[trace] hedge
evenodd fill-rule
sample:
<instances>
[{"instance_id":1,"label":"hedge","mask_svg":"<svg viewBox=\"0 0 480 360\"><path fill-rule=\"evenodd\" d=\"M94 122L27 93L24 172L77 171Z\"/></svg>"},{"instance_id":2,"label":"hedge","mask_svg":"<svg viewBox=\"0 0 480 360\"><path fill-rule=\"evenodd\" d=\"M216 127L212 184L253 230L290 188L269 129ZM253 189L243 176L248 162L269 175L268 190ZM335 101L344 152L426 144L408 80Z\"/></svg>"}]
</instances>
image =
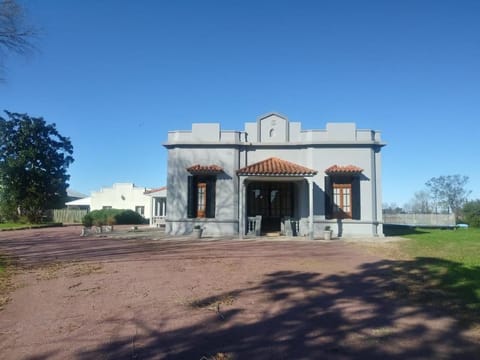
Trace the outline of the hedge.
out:
<instances>
[{"instance_id":1,"label":"hedge","mask_svg":"<svg viewBox=\"0 0 480 360\"><path fill-rule=\"evenodd\" d=\"M143 224L148 221L136 212L132 210L118 209L103 209L101 210L96 210L92 211L83 217L82 222L84 226L89 227L93 225L98 226L120 224L118 225L127 224Z\"/></svg>"}]
</instances>

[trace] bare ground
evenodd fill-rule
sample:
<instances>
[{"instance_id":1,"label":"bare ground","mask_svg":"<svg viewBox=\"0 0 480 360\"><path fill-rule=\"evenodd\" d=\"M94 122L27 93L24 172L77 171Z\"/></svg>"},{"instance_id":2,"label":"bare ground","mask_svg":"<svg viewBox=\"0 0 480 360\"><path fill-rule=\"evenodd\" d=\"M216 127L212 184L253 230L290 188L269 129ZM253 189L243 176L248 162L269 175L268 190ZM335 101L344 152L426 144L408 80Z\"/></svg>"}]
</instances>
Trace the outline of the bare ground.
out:
<instances>
[{"instance_id":1,"label":"bare ground","mask_svg":"<svg viewBox=\"0 0 480 360\"><path fill-rule=\"evenodd\" d=\"M0 313L0 358L9 359L321 359L480 359L480 347L476 338L447 312L410 303L408 298L398 298L391 270L408 262L383 258L361 246L343 241L285 241L265 240L239 241L234 239L206 240L168 239L160 232L108 237L80 237L80 227L61 228L5 232L0 233L0 249L14 256L20 269L13 279L17 288L10 293L10 301Z\"/></svg>"}]
</instances>

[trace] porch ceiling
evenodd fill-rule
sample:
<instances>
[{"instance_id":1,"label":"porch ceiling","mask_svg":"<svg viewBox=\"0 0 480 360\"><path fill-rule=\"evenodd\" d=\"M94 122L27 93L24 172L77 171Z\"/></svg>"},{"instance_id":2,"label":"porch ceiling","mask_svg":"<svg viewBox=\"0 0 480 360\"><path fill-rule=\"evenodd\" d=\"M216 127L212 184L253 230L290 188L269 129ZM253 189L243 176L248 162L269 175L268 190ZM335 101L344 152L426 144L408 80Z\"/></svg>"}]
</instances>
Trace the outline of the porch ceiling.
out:
<instances>
[{"instance_id":1,"label":"porch ceiling","mask_svg":"<svg viewBox=\"0 0 480 360\"><path fill-rule=\"evenodd\" d=\"M308 168L276 157L272 157L267 159L253 164L237 170L237 175L246 176L307 176L312 176L318 173L317 171Z\"/></svg>"}]
</instances>

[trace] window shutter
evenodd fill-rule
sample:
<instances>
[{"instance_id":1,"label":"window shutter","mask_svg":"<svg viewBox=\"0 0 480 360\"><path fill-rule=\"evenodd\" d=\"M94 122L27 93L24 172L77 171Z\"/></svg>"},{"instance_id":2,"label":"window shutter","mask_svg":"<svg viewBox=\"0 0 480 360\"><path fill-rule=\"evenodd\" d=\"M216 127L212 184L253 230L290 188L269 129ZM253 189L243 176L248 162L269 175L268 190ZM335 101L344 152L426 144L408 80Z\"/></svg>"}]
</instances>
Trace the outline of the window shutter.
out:
<instances>
[{"instance_id":1,"label":"window shutter","mask_svg":"<svg viewBox=\"0 0 480 360\"><path fill-rule=\"evenodd\" d=\"M357 176L355 176L352 181L352 219L359 220L361 219L361 209L360 188L360 178Z\"/></svg>"},{"instance_id":2,"label":"window shutter","mask_svg":"<svg viewBox=\"0 0 480 360\"><path fill-rule=\"evenodd\" d=\"M215 218L215 214L216 194L216 178L209 178L207 182L207 190L206 217L209 218Z\"/></svg>"},{"instance_id":3,"label":"window shutter","mask_svg":"<svg viewBox=\"0 0 480 360\"><path fill-rule=\"evenodd\" d=\"M187 217L190 218L195 218L196 216L196 191L195 180L193 176L188 176L188 184L187 205Z\"/></svg>"},{"instance_id":4,"label":"window shutter","mask_svg":"<svg viewBox=\"0 0 480 360\"><path fill-rule=\"evenodd\" d=\"M326 176L325 179L325 215L327 219L328 219L332 218L333 208L332 187L331 179L330 176Z\"/></svg>"}]
</instances>

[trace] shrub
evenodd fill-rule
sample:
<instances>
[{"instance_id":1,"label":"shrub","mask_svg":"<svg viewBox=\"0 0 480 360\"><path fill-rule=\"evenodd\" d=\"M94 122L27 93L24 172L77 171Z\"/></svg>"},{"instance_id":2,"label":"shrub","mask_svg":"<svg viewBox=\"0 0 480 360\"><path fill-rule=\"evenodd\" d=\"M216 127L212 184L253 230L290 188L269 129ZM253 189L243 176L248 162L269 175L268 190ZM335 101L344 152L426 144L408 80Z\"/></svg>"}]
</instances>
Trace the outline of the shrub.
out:
<instances>
[{"instance_id":1,"label":"shrub","mask_svg":"<svg viewBox=\"0 0 480 360\"><path fill-rule=\"evenodd\" d=\"M146 223L146 219L139 214L132 210L114 209L104 209L100 210L96 210L92 211L83 217L82 221L83 225L87 227L91 227L93 225L97 226L101 226L106 224L111 225L117 224L121 225L123 224L127 225L134 224L142 224Z\"/></svg>"},{"instance_id":2,"label":"shrub","mask_svg":"<svg viewBox=\"0 0 480 360\"><path fill-rule=\"evenodd\" d=\"M119 224L142 224L146 223L146 219L136 212L132 210L122 210L117 214L115 215L115 219L118 225Z\"/></svg>"},{"instance_id":3,"label":"shrub","mask_svg":"<svg viewBox=\"0 0 480 360\"><path fill-rule=\"evenodd\" d=\"M107 217L107 225L113 226L114 225L117 223L115 217L111 215Z\"/></svg>"},{"instance_id":4,"label":"shrub","mask_svg":"<svg viewBox=\"0 0 480 360\"><path fill-rule=\"evenodd\" d=\"M93 224L93 219L90 213L87 213L82 219L82 224L86 227L91 227Z\"/></svg>"}]
</instances>

